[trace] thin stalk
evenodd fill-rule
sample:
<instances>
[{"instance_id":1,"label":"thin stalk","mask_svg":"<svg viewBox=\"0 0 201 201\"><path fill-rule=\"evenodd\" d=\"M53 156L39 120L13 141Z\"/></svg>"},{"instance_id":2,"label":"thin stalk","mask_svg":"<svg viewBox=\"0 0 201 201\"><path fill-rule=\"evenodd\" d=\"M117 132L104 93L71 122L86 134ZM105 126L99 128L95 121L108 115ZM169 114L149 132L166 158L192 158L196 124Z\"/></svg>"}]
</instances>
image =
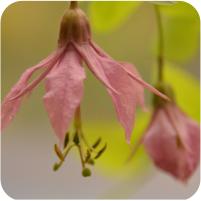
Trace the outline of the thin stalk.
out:
<instances>
[{"instance_id":1,"label":"thin stalk","mask_svg":"<svg viewBox=\"0 0 201 201\"><path fill-rule=\"evenodd\" d=\"M82 131L82 127L81 112L81 108L82 107L78 106L75 112L74 119L74 126L75 130L77 130L79 135L83 140L86 145L90 150L90 151L94 149L90 146L90 145L85 137L83 132Z\"/></svg>"},{"instance_id":2,"label":"thin stalk","mask_svg":"<svg viewBox=\"0 0 201 201\"><path fill-rule=\"evenodd\" d=\"M158 53L157 57L158 67L158 82L163 81L163 76L164 60L164 39L162 23L162 19L160 11L158 5L153 5L154 7L156 19L157 26L158 32Z\"/></svg>"},{"instance_id":3,"label":"thin stalk","mask_svg":"<svg viewBox=\"0 0 201 201\"><path fill-rule=\"evenodd\" d=\"M70 1L70 5L69 8L72 9L78 8L78 1Z\"/></svg>"},{"instance_id":4,"label":"thin stalk","mask_svg":"<svg viewBox=\"0 0 201 201\"><path fill-rule=\"evenodd\" d=\"M61 167L61 166L65 160L66 157L69 152L75 145L74 144L65 149L64 150L63 154L64 160L60 160L60 161L57 165L57 169Z\"/></svg>"},{"instance_id":5,"label":"thin stalk","mask_svg":"<svg viewBox=\"0 0 201 201\"><path fill-rule=\"evenodd\" d=\"M78 149L81 161L82 165L83 170L85 168L85 164L82 152L81 147L80 145L76 146L78 147Z\"/></svg>"},{"instance_id":6,"label":"thin stalk","mask_svg":"<svg viewBox=\"0 0 201 201\"><path fill-rule=\"evenodd\" d=\"M78 106L75 112L74 119L74 126L76 130L80 132L82 128L81 119L81 110L80 106Z\"/></svg>"}]
</instances>

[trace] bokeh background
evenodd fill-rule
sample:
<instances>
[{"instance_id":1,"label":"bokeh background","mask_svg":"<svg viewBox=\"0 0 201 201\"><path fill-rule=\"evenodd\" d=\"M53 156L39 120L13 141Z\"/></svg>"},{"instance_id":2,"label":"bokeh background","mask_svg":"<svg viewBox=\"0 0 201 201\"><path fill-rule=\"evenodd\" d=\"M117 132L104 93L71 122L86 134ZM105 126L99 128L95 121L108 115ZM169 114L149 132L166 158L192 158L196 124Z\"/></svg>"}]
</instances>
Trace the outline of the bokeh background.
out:
<instances>
[{"instance_id":1,"label":"bokeh background","mask_svg":"<svg viewBox=\"0 0 201 201\"><path fill-rule=\"evenodd\" d=\"M1 183L6 193L13 198L22 199L68 199L72 198L83 199L91 198L98 199L132 199L150 199L187 198L196 192L200 182L199 167L187 184L183 184L166 174L155 168L142 147L130 163L124 164L127 157L148 123L150 113L143 113L140 109L137 113L137 121L134 131L131 145L126 144L123 130L117 121L112 103L105 89L93 76L90 72L86 70L88 78L85 82L85 93L82 105L82 113L84 132L91 142L100 135L108 144L108 149L98 161L92 171L93 175L89 178L82 178L81 173L81 165L76 151L71 152L63 167L57 172L52 172L52 166L57 159L53 150L53 146L57 141L50 124L42 102L44 91L43 82L24 103L11 125L6 129L1 137L1 168L2 174ZM149 2L81 2L80 6L87 14L91 23L94 40L113 57L117 60L129 61L135 64L144 79L153 84L155 80L156 70L157 29L153 5ZM2 89L1 94L3 98L9 90L16 82L23 71L38 62L56 48L60 20L67 6L67 2L27 2L15 2L5 10L1 18L1 54L2 64L1 69ZM189 115L198 121L200 112L199 103L199 60L199 38L200 20L196 10L189 4L181 2L169 5L160 5L162 16L165 40L165 79L171 83L176 92L178 104ZM151 112L151 95L146 91L147 105Z\"/></svg>"}]
</instances>

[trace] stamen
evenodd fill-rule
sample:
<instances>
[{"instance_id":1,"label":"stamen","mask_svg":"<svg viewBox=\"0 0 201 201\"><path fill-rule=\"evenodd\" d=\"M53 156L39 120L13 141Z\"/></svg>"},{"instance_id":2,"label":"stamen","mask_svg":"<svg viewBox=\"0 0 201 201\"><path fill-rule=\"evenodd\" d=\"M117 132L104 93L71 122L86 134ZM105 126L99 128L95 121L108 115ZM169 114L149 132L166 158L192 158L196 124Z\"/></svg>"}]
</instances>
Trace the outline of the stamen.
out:
<instances>
[{"instance_id":1,"label":"stamen","mask_svg":"<svg viewBox=\"0 0 201 201\"><path fill-rule=\"evenodd\" d=\"M103 153L106 149L107 145L106 143L99 151L96 150L100 144L101 142L101 138L97 139L91 147L89 143L88 143L82 131L81 116L81 112L80 107L79 105L75 112L74 121L74 129L75 129L72 141L70 141L70 134L71 133L67 132L64 140L64 146L63 153L56 144L54 147L55 151L57 155L60 160L59 163L55 163L52 170L56 171L60 168L64 161L67 155L72 148L75 147L78 149L79 154L82 166L82 174L85 178L91 175L91 170L85 166L88 164L89 165L93 165L95 164L94 160L98 159ZM70 146L68 144L72 143Z\"/></svg>"},{"instance_id":2,"label":"stamen","mask_svg":"<svg viewBox=\"0 0 201 201\"><path fill-rule=\"evenodd\" d=\"M55 163L53 167L53 170L56 171L60 168L64 161L69 152L75 145L73 144L66 149L64 149L63 154L63 156L64 160L62 160L58 163Z\"/></svg>"}]
</instances>

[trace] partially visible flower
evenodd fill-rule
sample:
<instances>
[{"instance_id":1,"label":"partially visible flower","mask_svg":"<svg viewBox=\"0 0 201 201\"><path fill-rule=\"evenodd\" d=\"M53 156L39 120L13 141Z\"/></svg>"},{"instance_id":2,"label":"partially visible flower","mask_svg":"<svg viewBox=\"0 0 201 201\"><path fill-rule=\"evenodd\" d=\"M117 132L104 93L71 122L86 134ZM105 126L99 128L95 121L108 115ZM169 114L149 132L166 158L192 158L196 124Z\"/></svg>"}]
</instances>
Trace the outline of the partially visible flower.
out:
<instances>
[{"instance_id":1,"label":"partially visible flower","mask_svg":"<svg viewBox=\"0 0 201 201\"><path fill-rule=\"evenodd\" d=\"M112 98L117 114L119 120L125 130L127 140L129 141L133 127L136 107L138 105L144 106L144 88L148 89L152 92L166 99L167 97L151 86L142 80L137 71L131 64L121 63L114 60L100 49L91 39L90 25L85 15L81 9L72 4L72 6L67 10L62 18L57 50L37 65L30 68L25 71L18 82L14 86L3 101L2 108L2 128L5 128L15 116L21 104L23 97L28 94L45 78L46 92L44 96L44 102L52 125L58 138L62 141L64 140L65 134L76 110L79 106L83 96L83 82L86 77L83 66L83 62L87 64L88 67L99 80L105 85L108 92ZM44 69L44 72L36 79L32 83L28 83L34 72L39 69Z\"/></svg>"},{"instance_id":2,"label":"partially visible flower","mask_svg":"<svg viewBox=\"0 0 201 201\"><path fill-rule=\"evenodd\" d=\"M154 162L156 166L172 175L183 182L187 181L196 169L199 163L200 155L200 129L199 125L180 110L176 104L172 102L173 103L164 103L160 105L156 106L155 110L152 116L151 121L141 141L144 145L149 155Z\"/></svg>"}]
</instances>

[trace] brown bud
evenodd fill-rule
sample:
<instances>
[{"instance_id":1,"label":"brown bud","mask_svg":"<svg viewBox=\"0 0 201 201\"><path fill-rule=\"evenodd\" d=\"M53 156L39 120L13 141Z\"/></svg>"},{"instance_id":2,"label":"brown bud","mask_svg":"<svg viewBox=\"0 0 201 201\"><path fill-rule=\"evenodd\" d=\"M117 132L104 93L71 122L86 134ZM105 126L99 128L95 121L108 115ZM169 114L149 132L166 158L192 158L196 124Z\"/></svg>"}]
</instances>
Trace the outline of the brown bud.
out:
<instances>
[{"instance_id":1,"label":"brown bud","mask_svg":"<svg viewBox=\"0 0 201 201\"><path fill-rule=\"evenodd\" d=\"M79 43L86 42L90 39L90 26L87 18L85 14L80 8L71 6L73 7L71 7L65 11L65 13L61 21L59 37L58 44L59 42L59 46L65 45L67 42L72 41Z\"/></svg>"}]
</instances>

